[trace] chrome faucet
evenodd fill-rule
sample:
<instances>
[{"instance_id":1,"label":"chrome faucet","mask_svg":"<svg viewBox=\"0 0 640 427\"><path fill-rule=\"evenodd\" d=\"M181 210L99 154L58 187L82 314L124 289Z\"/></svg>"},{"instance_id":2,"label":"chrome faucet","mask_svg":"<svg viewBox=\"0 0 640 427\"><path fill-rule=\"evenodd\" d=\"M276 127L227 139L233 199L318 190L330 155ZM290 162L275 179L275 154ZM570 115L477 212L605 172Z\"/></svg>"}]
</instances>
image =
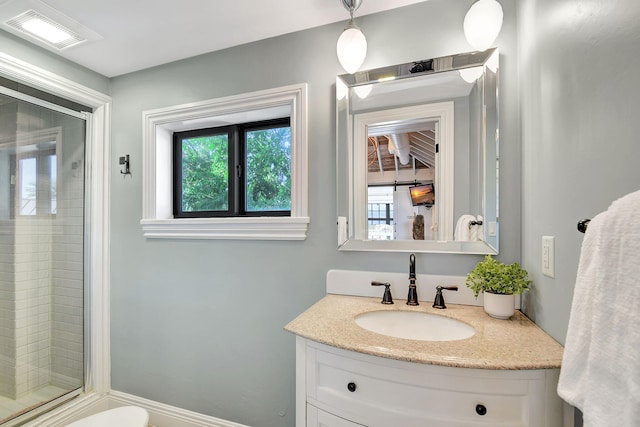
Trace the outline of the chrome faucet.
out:
<instances>
[{"instance_id":1,"label":"chrome faucet","mask_svg":"<svg viewBox=\"0 0 640 427\"><path fill-rule=\"evenodd\" d=\"M416 283L415 264L415 255L411 253L410 257L409 278L410 282L408 296L406 305L415 306L419 305L416 286L415 281Z\"/></svg>"}]
</instances>

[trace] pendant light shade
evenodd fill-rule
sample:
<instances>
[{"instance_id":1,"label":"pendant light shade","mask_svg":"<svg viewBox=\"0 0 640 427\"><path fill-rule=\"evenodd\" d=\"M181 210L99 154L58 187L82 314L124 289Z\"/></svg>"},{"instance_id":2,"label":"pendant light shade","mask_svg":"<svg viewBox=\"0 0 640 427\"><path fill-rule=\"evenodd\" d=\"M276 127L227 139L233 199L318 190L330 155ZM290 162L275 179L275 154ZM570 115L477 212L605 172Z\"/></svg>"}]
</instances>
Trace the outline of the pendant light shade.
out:
<instances>
[{"instance_id":1,"label":"pendant light shade","mask_svg":"<svg viewBox=\"0 0 640 427\"><path fill-rule=\"evenodd\" d=\"M356 86L354 87L354 91L359 98L361 99L365 99L371 92L373 88L371 84L366 84L368 85Z\"/></svg>"},{"instance_id":2,"label":"pendant light shade","mask_svg":"<svg viewBox=\"0 0 640 427\"><path fill-rule=\"evenodd\" d=\"M468 83L473 83L479 78L483 75L483 67L480 66L476 67L466 68L458 70L462 79Z\"/></svg>"},{"instance_id":3,"label":"pendant light shade","mask_svg":"<svg viewBox=\"0 0 640 427\"><path fill-rule=\"evenodd\" d=\"M352 74L356 72L363 63L367 52L367 42L365 36L355 24L353 17L353 12L361 6L363 0L342 0L342 4L349 12L351 18L347 27L340 36L337 42L337 55L340 63L347 73Z\"/></svg>"},{"instance_id":4,"label":"pendant light shade","mask_svg":"<svg viewBox=\"0 0 640 427\"><path fill-rule=\"evenodd\" d=\"M337 43L337 55L340 63L347 73L352 74L356 72L364 62L367 51L367 42L365 36L355 24L351 21L349 25L340 36Z\"/></svg>"},{"instance_id":5,"label":"pendant light shade","mask_svg":"<svg viewBox=\"0 0 640 427\"><path fill-rule=\"evenodd\" d=\"M478 0L470 8L465 17L463 26L465 35L468 42L475 50L484 51L492 46L500 31L503 21L503 11L501 5L495 0Z\"/></svg>"}]
</instances>

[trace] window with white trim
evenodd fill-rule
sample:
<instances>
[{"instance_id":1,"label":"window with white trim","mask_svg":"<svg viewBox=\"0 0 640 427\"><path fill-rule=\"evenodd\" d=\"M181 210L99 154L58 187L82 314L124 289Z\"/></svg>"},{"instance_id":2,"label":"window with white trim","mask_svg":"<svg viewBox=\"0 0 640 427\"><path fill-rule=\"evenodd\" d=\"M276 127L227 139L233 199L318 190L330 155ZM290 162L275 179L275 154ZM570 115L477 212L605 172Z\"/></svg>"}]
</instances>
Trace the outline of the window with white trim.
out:
<instances>
[{"instance_id":1,"label":"window with white trim","mask_svg":"<svg viewBox=\"0 0 640 427\"><path fill-rule=\"evenodd\" d=\"M289 240L305 240L309 220L308 214L307 103L307 84L300 84L143 112L143 217L140 223L146 238ZM184 215L184 209L176 209L174 190L177 175L174 137L205 129L242 129L249 123L261 126L267 123L279 123L284 117L289 123L290 176L286 179L280 175L280 184L290 186L290 205L288 211L281 206L255 211L247 207L246 200L254 195L246 195L247 191L258 193L266 188L272 188L276 181L264 183L262 189L254 190L246 181L246 170L242 170L242 178L231 184L245 188L239 193L232 189L234 195L226 199L235 207L221 214ZM245 154L242 159L231 162L227 173L235 175L237 166L247 167Z\"/></svg>"}]
</instances>

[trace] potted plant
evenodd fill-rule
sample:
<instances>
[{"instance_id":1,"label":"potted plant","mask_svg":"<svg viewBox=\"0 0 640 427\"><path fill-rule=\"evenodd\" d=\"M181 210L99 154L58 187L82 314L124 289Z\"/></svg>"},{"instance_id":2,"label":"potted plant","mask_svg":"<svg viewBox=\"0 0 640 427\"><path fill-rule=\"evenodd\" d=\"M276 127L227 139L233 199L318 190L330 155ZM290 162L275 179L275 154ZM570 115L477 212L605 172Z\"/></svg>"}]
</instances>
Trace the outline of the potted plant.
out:
<instances>
[{"instance_id":1,"label":"potted plant","mask_svg":"<svg viewBox=\"0 0 640 427\"><path fill-rule=\"evenodd\" d=\"M528 272L521 267L519 263L505 264L492 258L491 255L487 255L483 261L479 262L471 272L467 275L466 286L472 290L476 298L482 291L484 294L484 310L492 317L502 319L507 319L513 315L515 311L515 296L527 291L531 282L528 278Z\"/></svg>"}]
</instances>

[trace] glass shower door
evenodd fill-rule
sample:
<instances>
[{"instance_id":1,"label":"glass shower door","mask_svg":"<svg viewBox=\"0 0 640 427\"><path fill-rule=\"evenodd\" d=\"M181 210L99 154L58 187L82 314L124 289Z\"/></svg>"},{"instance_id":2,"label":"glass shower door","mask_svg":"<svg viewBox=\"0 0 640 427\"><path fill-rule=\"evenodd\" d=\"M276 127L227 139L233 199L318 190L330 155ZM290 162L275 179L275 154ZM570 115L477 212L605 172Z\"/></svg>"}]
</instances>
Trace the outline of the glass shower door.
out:
<instances>
[{"instance_id":1,"label":"glass shower door","mask_svg":"<svg viewBox=\"0 0 640 427\"><path fill-rule=\"evenodd\" d=\"M83 114L7 91L12 96L4 95L5 89L0 95L0 424L12 425L16 418L53 401L79 394L84 383L84 170L86 122Z\"/></svg>"}]
</instances>

